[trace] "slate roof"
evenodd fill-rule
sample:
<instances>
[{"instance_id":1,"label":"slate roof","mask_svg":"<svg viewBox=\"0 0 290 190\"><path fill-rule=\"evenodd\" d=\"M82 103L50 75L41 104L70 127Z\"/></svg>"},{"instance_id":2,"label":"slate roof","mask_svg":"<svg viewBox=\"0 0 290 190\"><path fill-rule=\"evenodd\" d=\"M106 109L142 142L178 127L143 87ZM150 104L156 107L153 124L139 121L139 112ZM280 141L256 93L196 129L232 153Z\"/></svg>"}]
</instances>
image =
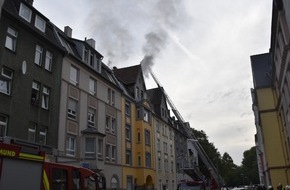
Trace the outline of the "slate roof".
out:
<instances>
[{"instance_id":1,"label":"slate roof","mask_svg":"<svg viewBox=\"0 0 290 190\"><path fill-rule=\"evenodd\" d=\"M114 68L113 71L116 77L122 82L126 85L130 85L135 84L139 73L142 70L141 65L136 65L134 66L126 67L118 69L119 68Z\"/></svg>"},{"instance_id":2,"label":"slate roof","mask_svg":"<svg viewBox=\"0 0 290 190\"><path fill-rule=\"evenodd\" d=\"M251 59L251 64L252 68L253 78L254 87L256 88L263 87L267 87L271 85L272 74L271 55L270 53L266 53L264 54L254 55L250 57Z\"/></svg>"}]
</instances>

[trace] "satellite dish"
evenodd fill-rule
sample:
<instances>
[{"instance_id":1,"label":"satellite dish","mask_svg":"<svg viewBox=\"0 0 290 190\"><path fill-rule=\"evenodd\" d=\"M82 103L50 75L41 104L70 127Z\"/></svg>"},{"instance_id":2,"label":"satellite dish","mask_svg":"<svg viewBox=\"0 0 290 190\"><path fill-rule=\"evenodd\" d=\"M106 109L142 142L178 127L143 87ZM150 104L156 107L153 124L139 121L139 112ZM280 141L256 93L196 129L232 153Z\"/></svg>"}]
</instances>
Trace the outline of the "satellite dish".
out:
<instances>
[{"instance_id":1,"label":"satellite dish","mask_svg":"<svg viewBox=\"0 0 290 190\"><path fill-rule=\"evenodd\" d=\"M21 71L22 69L22 74L26 74L27 69L27 65L25 59L22 63L22 67Z\"/></svg>"}]
</instances>

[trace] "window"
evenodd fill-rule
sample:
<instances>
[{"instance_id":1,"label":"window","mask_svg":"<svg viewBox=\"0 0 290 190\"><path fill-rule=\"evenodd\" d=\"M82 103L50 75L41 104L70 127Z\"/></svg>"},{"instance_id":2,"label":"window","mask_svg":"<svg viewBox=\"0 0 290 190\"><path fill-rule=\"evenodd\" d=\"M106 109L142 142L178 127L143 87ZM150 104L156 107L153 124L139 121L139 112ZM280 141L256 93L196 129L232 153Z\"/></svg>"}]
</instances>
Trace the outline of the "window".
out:
<instances>
[{"instance_id":1,"label":"window","mask_svg":"<svg viewBox=\"0 0 290 190\"><path fill-rule=\"evenodd\" d=\"M41 66L42 59L43 49L41 46L37 45L36 44L35 54L35 58L34 63L40 66Z\"/></svg>"},{"instance_id":2,"label":"window","mask_svg":"<svg viewBox=\"0 0 290 190\"><path fill-rule=\"evenodd\" d=\"M96 81L95 80L90 78L89 83L89 93L93 95L97 94L96 93Z\"/></svg>"},{"instance_id":3,"label":"window","mask_svg":"<svg viewBox=\"0 0 290 190\"><path fill-rule=\"evenodd\" d=\"M84 60L87 64L88 63L89 55L89 51L86 47L84 50Z\"/></svg>"},{"instance_id":4,"label":"window","mask_svg":"<svg viewBox=\"0 0 290 190\"><path fill-rule=\"evenodd\" d=\"M18 32L10 27L8 27L7 32L6 40L5 43L5 47L15 52L16 50L16 44Z\"/></svg>"},{"instance_id":5,"label":"window","mask_svg":"<svg viewBox=\"0 0 290 190\"><path fill-rule=\"evenodd\" d=\"M148 111L144 109L143 117L144 121L148 122L149 120L149 115Z\"/></svg>"},{"instance_id":6,"label":"window","mask_svg":"<svg viewBox=\"0 0 290 190\"><path fill-rule=\"evenodd\" d=\"M30 9L25 5L21 3L19 13L19 15L27 21L30 22L31 20L32 13L31 9Z\"/></svg>"},{"instance_id":7,"label":"window","mask_svg":"<svg viewBox=\"0 0 290 190\"><path fill-rule=\"evenodd\" d=\"M115 162L116 158L116 146L112 146L111 149L112 147L112 161Z\"/></svg>"},{"instance_id":8,"label":"window","mask_svg":"<svg viewBox=\"0 0 290 190\"><path fill-rule=\"evenodd\" d=\"M38 105L39 103L39 97L40 91L39 93L40 88L40 84L38 82L34 81L33 83L32 81L32 88L31 103L34 105Z\"/></svg>"},{"instance_id":9,"label":"window","mask_svg":"<svg viewBox=\"0 0 290 190\"><path fill-rule=\"evenodd\" d=\"M108 144L106 144L106 148L105 152L106 160L109 161L110 159L110 147L112 147Z\"/></svg>"},{"instance_id":10,"label":"window","mask_svg":"<svg viewBox=\"0 0 290 190\"><path fill-rule=\"evenodd\" d=\"M43 128L45 129L40 129L39 136L39 143L45 145L47 140L47 129Z\"/></svg>"},{"instance_id":11,"label":"window","mask_svg":"<svg viewBox=\"0 0 290 190\"><path fill-rule=\"evenodd\" d=\"M75 137L71 136L68 136L66 142L66 154L72 156L76 155L75 154L75 152L76 146L75 148L76 142L76 141Z\"/></svg>"},{"instance_id":12,"label":"window","mask_svg":"<svg viewBox=\"0 0 290 190\"><path fill-rule=\"evenodd\" d=\"M126 150L126 157L125 161L126 163L125 164L131 165L131 159L132 161L131 154L131 150Z\"/></svg>"},{"instance_id":13,"label":"window","mask_svg":"<svg viewBox=\"0 0 290 190\"><path fill-rule=\"evenodd\" d=\"M112 118L112 122L111 129L112 134L115 134L116 126L116 119L114 118Z\"/></svg>"},{"instance_id":14,"label":"window","mask_svg":"<svg viewBox=\"0 0 290 190\"><path fill-rule=\"evenodd\" d=\"M72 119L76 119L77 117L77 101L72 99L69 99L68 102L68 118Z\"/></svg>"},{"instance_id":15,"label":"window","mask_svg":"<svg viewBox=\"0 0 290 190\"><path fill-rule=\"evenodd\" d=\"M150 131L146 129L145 130L145 143L146 145L150 145Z\"/></svg>"},{"instance_id":16,"label":"window","mask_svg":"<svg viewBox=\"0 0 290 190\"><path fill-rule=\"evenodd\" d=\"M162 158L158 157L158 170L160 171L162 169L161 166L161 159Z\"/></svg>"},{"instance_id":17,"label":"window","mask_svg":"<svg viewBox=\"0 0 290 190\"><path fill-rule=\"evenodd\" d=\"M28 138L27 136L28 140L28 141L35 142L35 138L36 128L36 124L31 124L33 125L29 127L28 130Z\"/></svg>"},{"instance_id":18,"label":"window","mask_svg":"<svg viewBox=\"0 0 290 190\"><path fill-rule=\"evenodd\" d=\"M10 70L6 68L2 68L0 79L0 92L5 94L10 95L11 93L11 87L13 75L13 72Z\"/></svg>"},{"instance_id":19,"label":"window","mask_svg":"<svg viewBox=\"0 0 290 190\"><path fill-rule=\"evenodd\" d=\"M102 159L103 155L103 140L102 139L98 139L98 158L101 159Z\"/></svg>"},{"instance_id":20,"label":"window","mask_svg":"<svg viewBox=\"0 0 290 190\"><path fill-rule=\"evenodd\" d=\"M109 132L110 130L110 116L106 115L106 125L105 123L106 127L106 131Z\"/></svg>"},{"instance_id":21,"label":"window","mask_svg":"<svg viewBox=\"0 0 290 190\"><path fill-rule=\"evenodd\" d=\"M91 63L89 63L91 67L95 68L94 67L94 54L90 53L90 57L89 62Z\"/></svg>"},{"instance_id":22,"label":"window","mask_svg":"<svg viewBox=\"0 0 290 190\"><path fill-rule=\"evenodd\" d=\"M148 152L146 152L146 167L151 167L151 154Z\"/></svg>"},{"instance_id":23,"label":"window","mask_svg":"<svg viewBox=\"0 0 290 190\"><path fill-rule=\"evenodd\" d=\"M58 168L52 168L52 189L59 190L63 189L67 189L68 187L68 175L67 170Z\"/></svg>"},{"instance_id":24,"label":"window","mask_svg":"<svg viewBox=\"0 0 290 190\"><path fill-rule=\"evenodd\" d=\"M8 117L4 115L0 114L0 137L5 137L6 135L8 123Z\"/></svg>"},{"instance_id":25,"label":"window","mask_svg":"<svg viewBox=\"0 0 290 190\"><path fill-rule=\"evenodd\" d=\"M70 82L75 85L79 84L78 83L78 69L76 67L72 66L71 65L70 72Z\"/></svg>"},{"instance_id":26,"label":"window","mask_svg":"<svg viewBox=\"0 0 290 190\"><path fill-rule=\"evenodd\" d=\"M96 111L93 109L89 108L88 113L88 126L91 127L95 127L95 123Z\"/></svg>"},{"instance_id":27,"label":"window","mask_svg":"<svg viewBox=\"0 0 290 190\"><path fill-rule=\"evenodd\" d=\"M169 159L165 159L164 161L164 165L165 171L169 171L168 160Z\"/></svg>"},{"instance_id":28,"label":"window","mask_svg":"<svg viewBox=\"0 0 290 190\"><path fill-rule=\"evenodd\" d=\"M166 142L163 142L163 144L164 148L163 146L164 153L168 153L167 144Z\"/></svg>"},{"instance_id":29,"label":"window","mask_svg":"<svg viewBox=\"0 0 290 190\"><path fill-rule=\"evenodd\" d=\"M42 100L42 108L47 109L49 108L49 99L50 91L48 87L43 87Z\"/></svg>"},{"instance_id":30,"label":"window","mask_svg":"<svg viewBox=\"0 0 290 190\"><path fill-rule=\"evenodd\" d=\"M45 64L45 69L49 71L53 70L52 69L52 59L53 55L50 51L46 51Z\"/></svg>"},{"instance_id":31,"label":"window","mask_svg":"<svg viewBox=\"0 0 290 190\"><path fill-rule=\"evenodd\" d=\"M35 27L39 29L40 31L45 32L46 23L44 19L37 15L36 14L35 23Z\"/></svg>"},{"instance_id":32,"label":"window","mask_svg":"<svg viewBox=\"0 0 290 190\"><path fill-rule=\"evenodd\" d=\"M113 105L115 104L115 92L109 88L108 87L107 94L107 103Z\"/></svg>"},{"instance_id":33,"label":"window","mask_svg":"<svg viewBox=\"0 0 290 190\"><path fill-rule=\"evenodd\" d=\"M161 144L160 139L157 139L157 150L160 151L161 149Z\"/></svg>"},{"instance_id":34,"label":"window","mask_svg":"<svg viewBox=\"0 0 290 190\"><path fill-rule=\"evenodd\" d=\"M138 156L138 166L141 166L141 156Z\"/></svg>"},{"instance_id":35,"label":"window","mask_svg":"<svg viewBox=\"0 0 290 190\"><path fill-rule=\"evenodd\" d=\"M85 158L88 159L95 159L95 138L87 137L85 140Z\"/></svg>"},{"instance_id":36,"label":"window","mask_svg":"<svg viewBox=\"0 0 290 190\"><path fill-rule=\"evenodd\" d=\"M130 116L131 114L130 106L130 102L126 101L125 106L125 114Z\"/></svg>"},{"instance_id":37,"label":"window","mask_svg":"<svg viewBox=\"0 0 290 190\"><path fill-rule=\"evenodd\" d=\"M125 132L125 136L126 140L131 140L131 126L127 124L126 123Z\"/></svg>"}]
</instances>

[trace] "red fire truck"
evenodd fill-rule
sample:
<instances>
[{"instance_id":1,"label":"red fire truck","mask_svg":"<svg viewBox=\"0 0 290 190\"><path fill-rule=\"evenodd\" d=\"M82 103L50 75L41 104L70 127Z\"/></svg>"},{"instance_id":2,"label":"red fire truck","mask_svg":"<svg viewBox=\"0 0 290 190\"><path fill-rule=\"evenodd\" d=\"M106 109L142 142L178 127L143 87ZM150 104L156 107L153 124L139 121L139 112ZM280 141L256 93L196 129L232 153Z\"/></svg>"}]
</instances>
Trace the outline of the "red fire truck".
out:
<instances>
[{"instance_id":1,"label":"red fire truck","mask_svg":"<svg viewBox=\"0 0 290 190\"><path fill-rule=\"evenodd\" d=\"M103 178L96 173L86 168L50 162L45 161L45 152L35 149L9 142L8 143L0 141L0 190L17 190L21 189L42 190L98 190L105 189L105 184Z\"/></svg>"}]
</instances>

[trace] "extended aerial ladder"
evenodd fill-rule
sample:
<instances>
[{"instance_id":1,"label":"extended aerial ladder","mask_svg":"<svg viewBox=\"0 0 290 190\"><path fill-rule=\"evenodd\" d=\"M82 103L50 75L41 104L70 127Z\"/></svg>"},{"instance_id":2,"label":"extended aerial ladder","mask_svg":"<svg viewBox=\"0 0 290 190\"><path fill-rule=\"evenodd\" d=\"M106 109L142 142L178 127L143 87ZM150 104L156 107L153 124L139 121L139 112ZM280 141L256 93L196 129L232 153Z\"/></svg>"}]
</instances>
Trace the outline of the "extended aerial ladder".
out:
<instances>
[{"instance_id":1,"label":"extended aerial ladder","mask_svg":"<svg viewBox=\"0 0 290 190\"><path fill-rule=\"evenodd\" d=\"M220 176L218 171L207 155L206 153L198 141L190 131L189 127L177 109L170 98L153 72L151 68L149 68L149 72L151 76L159 88L161 88L171 109L175 116L179 121L184 129L186 130L187 134L189 134L188 139L189 137L188 141L192 143L194 147L197 151L202 161L208 169L214 179L215 179L219 186L222 186L224 183L224 181L222 177Z\"/></svg>"}]
</instances>

